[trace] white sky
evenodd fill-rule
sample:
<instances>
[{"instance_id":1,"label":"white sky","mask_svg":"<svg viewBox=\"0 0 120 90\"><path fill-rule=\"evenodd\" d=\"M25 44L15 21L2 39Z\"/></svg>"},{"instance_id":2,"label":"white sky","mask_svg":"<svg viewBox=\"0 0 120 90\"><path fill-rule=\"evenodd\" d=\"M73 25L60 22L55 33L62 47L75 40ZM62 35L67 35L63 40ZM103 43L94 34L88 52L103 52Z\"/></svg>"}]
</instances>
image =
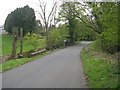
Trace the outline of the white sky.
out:
<instances>
[{"instance_id":1,"label":"white sky","mask_svg":"<svg viewBox=\"0 0 120 90\"><path fill-rule=\"evenodd\" d=\"M39 8L35 3L39 4L39 0L0 0L0 25L3 25L8 14L15 10L16 8L20 7L24 7L25 5L29 5L31 7L36 11L40 10L39 9ZM51 9L51 8L53 1L54 0L44 0L46 2L47 1L47 8L50 9ZM42 1L44 1L42 0L40 0Z\"/></svg>"},{"instance_id":2,"label":"white sky","mask_svg":"<svg viewBox=\"0 0 120 90\"><path fill-rule=\"evenodd\" d=\"M15 10L17 7L24 7L25 5L29 5L31 7L36 11L40 10L39 9L39 8L35 3L39 4L39 0L0 0L0 25L3 25L8 14ZM54 1L56 0L41 0L41 1L47 2L47 9L49 13L49 10L51 10L51 8L53 1ZM104 1L120 1L118 0L101 0ZM98 1L96 0L83 0L84 1ZM65 1L71 1L69 0L62 0ZM77 1L81 1L81 0L77 0ZM39 18L37 17L36 17L37 19ZM58 0L57 1L61 1L59 0ZM75 0L71 0L73 1Z\"/></svg>"}]
</instances>

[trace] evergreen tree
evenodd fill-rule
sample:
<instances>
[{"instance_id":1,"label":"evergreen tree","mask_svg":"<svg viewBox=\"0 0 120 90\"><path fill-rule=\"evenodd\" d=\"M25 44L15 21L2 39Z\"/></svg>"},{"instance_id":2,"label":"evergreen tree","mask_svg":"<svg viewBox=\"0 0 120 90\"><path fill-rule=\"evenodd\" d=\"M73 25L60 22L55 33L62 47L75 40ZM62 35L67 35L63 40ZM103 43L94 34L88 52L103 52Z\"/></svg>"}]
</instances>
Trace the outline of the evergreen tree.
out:
<instances>
[{"instance_id":1,"label":"evergreen tree","mask_svg":"<svg viewBox=\"0 0 120 90\"><path fill-rule=\"evenodd\" d=\"M12 33L12 27L17 27L20 28L18 29L23 28L24 35L25 34L28 32L32 32L33 31L36 24L35 17L35 15L34 10L27 5L24 7L15 9L14 11L9 14L8 15L5 22L4 27L7 32Z\"/></svg>"}]
</instances>

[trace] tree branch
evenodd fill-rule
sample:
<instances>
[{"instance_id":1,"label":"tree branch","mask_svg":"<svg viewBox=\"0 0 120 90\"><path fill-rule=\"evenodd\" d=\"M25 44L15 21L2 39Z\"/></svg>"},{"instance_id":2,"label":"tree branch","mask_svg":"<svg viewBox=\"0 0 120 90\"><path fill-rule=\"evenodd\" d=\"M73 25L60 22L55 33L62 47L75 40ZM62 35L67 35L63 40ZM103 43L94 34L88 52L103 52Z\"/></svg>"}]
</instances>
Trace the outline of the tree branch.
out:
<instances>
[{"instance_id":1,"label":"tree branch","mask_svg":"<svg viewBox=\"0 0 120 90\"><path fill-rule=\"evenodd\" d=\"M73 13L73 15L75 15L78 19L80 19L86 26L88 26L89 28L92 28L93 30L98 33L101 34L101 32L100 33L96 26L95 25L91 19L92 23L90 21L88 21L90 23L88 24L80 17L80 15L78 12L75 8L74 9L70 6L70 4L67 4L70 9L70 10ZM85 9L85 8L81 7L85 11L84 9ZM79 2L78 4L80 4ZM86 8L87 10L88 8ZM86 5L83 5L86 6ZM81 5L82 5L82 4ZM89 25L90 24L90 25Z\"/></svg>"}]
</instances>

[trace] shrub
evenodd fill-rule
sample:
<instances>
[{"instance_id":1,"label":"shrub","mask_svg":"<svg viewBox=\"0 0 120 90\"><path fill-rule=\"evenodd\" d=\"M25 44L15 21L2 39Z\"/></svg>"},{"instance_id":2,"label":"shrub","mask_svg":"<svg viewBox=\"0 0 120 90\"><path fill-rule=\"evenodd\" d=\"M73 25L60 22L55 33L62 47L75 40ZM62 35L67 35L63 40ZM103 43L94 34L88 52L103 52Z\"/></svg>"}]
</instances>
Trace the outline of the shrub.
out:
<instances>
[{"instance_id":1,"label":"shrub","mask_svg":"<svg viewBox=\"0 0 120 90\"><path fill-rule=\"evenodd\" d=\"M47 45L47 49L52 49L57 48L63 45L64 45L63 39L61 35L60 34L59 30L56 28L52 28L49 33L48 36Z\"/></svg>"},{"instance_id":2,"label":"shrub","mask_svg":"<svg viewBox=\"0 0 120 90\"><path fill-rule=\"evenodd\" d=\"M114 53L118 51L119 44L118 41L118 34L117 29L115 30L109 30L105 31L100 35L99 36L99 40L98 41L100 45L101 43L101 47L103 51L113 54L111 53Z\"/></svg>"},{"instance_id":3,"label":"shrub","mask_svg":"<svg viewBox=\"0 0 120 90\"><path fill-rule=\"evenodd\" d=\"M33 33L34 34L30 34L30 33L29 31L25 37L25 39L29 41L29 45L30 43L32 45L34 50L36 50L39 44L37 37L37 35Z\"/></svg>"}]
</instances>

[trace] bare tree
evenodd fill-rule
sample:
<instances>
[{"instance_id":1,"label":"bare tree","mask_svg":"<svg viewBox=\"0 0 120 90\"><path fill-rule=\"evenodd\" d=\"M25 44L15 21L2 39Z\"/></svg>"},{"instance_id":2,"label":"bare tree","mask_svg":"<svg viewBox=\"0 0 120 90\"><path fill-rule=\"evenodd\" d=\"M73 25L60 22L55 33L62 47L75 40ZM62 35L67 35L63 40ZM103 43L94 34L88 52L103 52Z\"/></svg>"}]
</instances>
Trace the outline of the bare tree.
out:
<instances>
[{"instance_id":1,"label":"bare tree","mask_svg":"<svg viewBox=\"0 0 120 90\"><path fill-rule=\"evenodd\" d=\"M43 23L42 23L45 28L45 35L47 38L48 40L48 31L50 28L52 24L52 23L56 24L58 23L55 23L55 18L57 7L58 6L57 1L54 2L50 12L48 13L47 9L46 11L47 3L43 2L40 1L42 0L39 0L39 7L41 11L38 11L38 15L39 14L41 19Z\"/></svg>"}]
</instances>

